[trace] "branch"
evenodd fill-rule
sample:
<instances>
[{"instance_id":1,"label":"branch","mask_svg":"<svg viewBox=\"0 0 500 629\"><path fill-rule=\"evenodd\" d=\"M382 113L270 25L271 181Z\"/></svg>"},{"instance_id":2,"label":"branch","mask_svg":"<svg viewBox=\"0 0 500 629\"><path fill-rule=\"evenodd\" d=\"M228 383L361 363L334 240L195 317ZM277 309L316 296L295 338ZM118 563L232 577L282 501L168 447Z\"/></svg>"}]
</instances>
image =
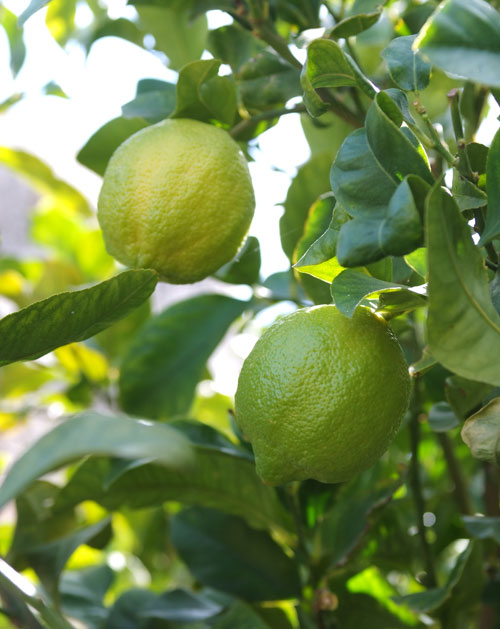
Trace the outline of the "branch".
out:
<instances>
[{"instance_id":1,"label":"branch","mask_svg":"<svg viewBox=\"0 0 500 629\"><path fill-rule=\"evenodd\" d=\"M460 511L464 516L473 513L469 498L464 477L459 464L456 458L452 443L449 437L446 433L437 433L437 437L441 445L447 464L448 471L454 485L454 495Z\"/></svg>"},{"instance_id":2,"label":"branch","mask_svg":"<svg viewBox=\"0 0 500 629\"><path fill-rule=\"evenodd\" d=\"M256 123L261 121L268 120L285 115L295 113L302 113L306 111L306 107L302 102L291 108L283 108L266 111L251 117L242 120L235 125L230 131L230 135L235 138Z\"/></svg>"}]
</instances>

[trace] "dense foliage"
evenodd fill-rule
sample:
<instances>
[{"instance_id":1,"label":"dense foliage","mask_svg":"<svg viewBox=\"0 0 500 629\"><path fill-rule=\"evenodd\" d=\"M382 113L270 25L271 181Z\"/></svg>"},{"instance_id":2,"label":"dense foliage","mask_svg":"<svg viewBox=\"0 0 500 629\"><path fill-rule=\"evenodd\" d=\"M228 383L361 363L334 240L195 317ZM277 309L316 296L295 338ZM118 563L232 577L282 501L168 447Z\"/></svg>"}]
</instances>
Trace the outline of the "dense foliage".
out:
<instances>
[{"instance_id":1,"label":"dense foliage","mask_svg":"<svg viewBox=\"0 0 500 629\"><path fill-rule=\"evenodd\" d=\"M93 209L81 193L56 177L40 159L12 148L0 148L1 163L27 178L40 194L31 231L42 252L38 258L0 257L0 291L16 311L0 320L0 427L5 431L57 404L65 415L7 470L0 492L1 506L15 499L17 518L0 529L0 626L106 629L178 627L391 629L422 626L491 629L500 627L500 509L499 505L500 383L500 134L493 119L485 145L475 138L490 108L500 101L500 3L493 0L429 0L130 0L135 17L111 19L100 1L88 0L94 21L83 30L75 25L76 0L33 0L20 18L0 6L0 20L10 43L12 73L18 73L24 61L23 24L45 6L47 27L61 46L78 43L88 51L99 37L120 37L163 55L178 76L176 83L143 78L132 101L123 104L122 115L95 131L76 158L101 176L113 151L135 131L168 117L193 118L226 128L250 158L261 134L289 115L299 115L311 154L291 182L280 224L282 246L291 269L262 278L258 240L251 236L235 259L215 274L222 283L249 287L246 301L219 291L192 297L152 315L149 302L159 280L152 270L121 270L106 252ZM204 385L212 378L206 363L226 335L258 328L261 314L271 307L333 302L349 318L361 302L387 318L401 342L413 376L413 396L405 421L390 449L375 466L346 483L331 485L308 481L270 488L256 476L251 449L233 423L232 400ZM206 12L222 10L233 22L209 31ZM1 108L15 107L20 95L13 95Z\"/></svg>"}]
</instances>

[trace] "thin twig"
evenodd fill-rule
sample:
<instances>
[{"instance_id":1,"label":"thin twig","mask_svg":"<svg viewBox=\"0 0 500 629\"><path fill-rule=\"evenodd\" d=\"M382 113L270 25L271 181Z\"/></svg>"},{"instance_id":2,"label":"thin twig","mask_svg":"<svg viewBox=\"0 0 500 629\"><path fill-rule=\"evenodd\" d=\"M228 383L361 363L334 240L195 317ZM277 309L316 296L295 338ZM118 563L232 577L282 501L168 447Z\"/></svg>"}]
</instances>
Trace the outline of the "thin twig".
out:
<instances>
[{"instance_id":1,"label":"thin twig","mask_svg":"<svg viewBox=\"0 0 500 629\"><path fill-rule=\"evenodd\" d=\"M267 111L245 119L237 123L230 131L230 135L234 138L238 137L242 133L256 123L261 121L274 119L274 118L293 113L302 113L306 111L306 107L302 102L291 108L283 108Z\"/></svg>"},{"instance_id":2,"label":"thin twig","mask_svg":"<svg viewBox=\"0 0 500 629\"><path fill-rule=\"evenodd\" d=\"M437 437L443 450L447 465L448 471L454 485L454 496L461 513L468 516L472 513L472 509L468 493L464 476L456 458L452 443L449 437L446 433L437 433Z\"/></svg>"}]
</instances>

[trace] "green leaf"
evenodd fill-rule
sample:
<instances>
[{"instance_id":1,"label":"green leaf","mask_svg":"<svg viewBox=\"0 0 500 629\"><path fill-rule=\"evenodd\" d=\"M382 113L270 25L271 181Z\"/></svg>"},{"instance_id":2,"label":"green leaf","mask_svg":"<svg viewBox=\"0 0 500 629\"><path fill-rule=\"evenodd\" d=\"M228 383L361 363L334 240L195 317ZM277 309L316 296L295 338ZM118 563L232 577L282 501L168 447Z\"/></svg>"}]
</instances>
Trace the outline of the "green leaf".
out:
<instances>
[{"instance_id":1,"label":"green leaf","mask_svg":"<svg viewBox=\"0 0 500 629\"><path fill-rule=\"evenodd\" d=\"M4 6L0 8L0 23L5 30L8 39L10 51L10 67L14 76L16 76L24 62L26 54L26 49L23 38L23 31L18 22L17 16Z\"/></svg>"},{"instance_id":2,"label":"green leaf","mask_svg":"<svg viewBox=\"0 0 500 629\"><path fill-rule=\"evenodd\" d=\"M285 532L291 529L290 517L281 504L274 489L263 484L255 472L255 466L245 453L232 451L225 446L216 446L213 441L207 444L191 441L194 454L194 465L185 470L169 470L157 465L141 463L133 467L117 469L117 464L106 459L90 459L79 466L66 486L60 492L53 510L55 514L63 514L84 500L93 500L111 510L122 508L140 509L170 501L213 508L243 517L254 526L262 528L276 527ZM191 435L182 430L183 434L191 439Z\"/></svg>"},{"instance_id":3,"label":"green leaf","mask_svg":"<svg viewBox=\"0 0 500 629\"><path fill-rule=\"evenodd\" d=\"M485 406L468 418L464 424L462 429L461 434L463 440L469 448L473 457L482 461L486 461L500 467L500 398L496 397Z\"/></svg>"},{"instance_id":4,"label":"green leaf","mask_svg":"<svg viewBox=\"0 0 500 629\"><path fill-rule=\"evenodd\" d=\"M398 186L394 192L386 208L384 216L355 217L352 221L347 222L341 227L337 244L337 256L341 265L345 267L363 266L381 259L388 255L401 256L410 252L419 247L423 241L423 232L422 219L425 196L429 186L419 177L409 175Z\"/></svg>"},{"instance_id":5,"label":"green leaf","mask_svg":"<svg viewBox=\"0 0 500 629\"><path fill-rule=\"evenodd\" d=\"M142 618L152 618L175 622L192 622L204 620L211 618L218 614L223 610L222 606L204 597L188 591L178 588L164 593L160 595L147 606L139 615Z\"/></svg>"},{"instance_id":6,"label":"green leaf","mask_svg":"<svg viewBox=\"0 0 500 629\"><path fill-rule=\"evenodd\" d=\"M35 13L48 4L52 0L31 0L31 1L27 8L21 14L18 19L20 25L24 24L25 21Z\"/></svg>"},{"instance_id":7,"label":"green leaf","mask_svg":"<svg viewBox=\"0 0 500 629\"><path fill-rule=\"evenodd\" d=\"M231 24L209 31L208 38L207 47L214 58L219 59L224 63L230 65L234 74L237 74L242 66L250 59L255 56L265 48L265 44L256 38L247 30L241 27L238 23L234 22Z\"/></svg>"},{"instance_id":8,"label":"green leaf","mask_svg":"<svg viewBox=\"0 0 500 629\"><path fill-rule=\"evenodd\" d=\"M270 625L261 618L254 610L251 606L240 600L236 600L233 604L218 617L214 622L213 629L234 629L236 626L239 629L270 629L272 625ZM266 608L266 610L273 610L277 608Z\"/></svg>"},{"instance_id":9,"label":"green leaf","mask_svg":"<svg viewBox=\"0 0 500 629\"><path fill-rule=\"evenodd\" d=\"M135 588L130 588L121 594L115 601L110 610L107 618L102 625L102 629L138 629L144 627L144 619L141 618L141 612L157 601L158 594L150 590Z\"/></svg>"},{"instance_id":10,"label":"green leaf","mask_svg":"<svg viewBox=\"0 0 500 629\"><path fill-rule=\"evenodd\" d=\"M454 170L453 176L452 193L461 211L483 207L488 203L488 198L485 192L459 174L457 170Z\"/></svg>"},{"instance_id":11,"label":"green leaf","mask_svg":"<svg viewBox=\"0 0 500 629\"><path fill-rule=\"evenodd\" d=\"M413 270L424 278L426 278L427 274L427 267L426 250L424 246L404 256L405 261Z\"/></svg>"},{"instance_id":12,"label":"green leaf","mask_svg":"<svg viewBox=\"0 0 500 629\"><path fill-rule=\"evenodd\" d=\"M280 231L282 248L291 261L295 248L303 233L304 226L310 209L314 202L323 194L330 190L329 177L329 172L331 161L329 154L321 153L312 157L307 163L300 167L288 190L286 199L284 203L284 213L280 219Z\"/></svg>"},{"instance_id":13,"label":"green leaf","mask_svg":"<svg viewBox=\"0 0 500 629\"><path fill-rule=\"evenodd\" d=\"M429 19L418 36L414 46L430 59L432 63L453 74L458 74L475 82L500 87L500 76L498 72L500 61L500 14L485 0L446 0Z\"/></svg>"},{"instance_id":14,"label":"green leaf","mask_svg":"<svg viewBox=\"0 0 500 629\"><path fill-rule=\"evenodd\" d=\"M368 111L366 119L366 131L368 144L380 166L397 182L401 181L409 174L417 175L430 185L434 184L434 179L414 137L408 129L404 132L400 127L403 119L403 114L390 95L384 92L379 92L375 97L373 102Z\"/></svg>"},{"instance_id":15,"label":"green leaf","mask_svg":"<svg viewBox=\"0 0 500 629\"><path fill-rule=\"evenodd\" d=\"M459 422L450 404L446 402L438 402L429 409L428 416L428 422L431 429L435 432L445 432L458 426Z\"/></svg>"},{"instance_id":16,"label":"green leaf","mask_svg":"<svg viewBox=\"0 0 500 629\"><path fill-rule=\"evenodd\" d=\"M219 77L217 73L221 64L220 60L208 60L194 61L184 66L179 73L176 92L176 108L171 117L176 118L192 118L208 122L214 119L231 125L236 114L236 97L233 82L227 77Z\"/></svg>"},{"instance_id":17,"label":"green leaf","mask_svg":"<svg viewBox=\"0 0 500 629\"><path fill-rule=\"evenodd\" d=\"M374 97L375 91L372 85L349 56L343 52L342 48L334 41L320 38L312 41L308 48L307 60L301 75L301 82L304 93L304 101L311 116L315 117L320 115L328 109L328 105L322 101L316 90L322 88L345 86L350 86L359 88L370 97Z\"/></svg>"},{"instance_id":18,"label":"green leaf","mask_svg":"<svg viewBox=\"0 0 500 629\"><path fill-rule=\"evenodd\" d=\"M262 601L286 599L299 596L301 590L301 586L296 564L271 538L266 532L253 529L242 519L200 507L193 507L180 512L171 521L171 536L172 542L196 579L205 585L234 595L248 601Z\"/></svg>"},{"instance_id":19,"label":"green leaf","mask_svg":"<svg viewBox=\"0 0 500 629\"><path fill-rule=\"evenodd\" d=\"M141 118L151 123L156 123L170 116L174 110L176 105L176 85L164 81L154 80L154 82L148 81L139 81L135 98L131 101L122 106L122 111L123 117L127 119L134 118Z\"/></svg>"},{"instance_id":20,"label":"green leaf","mask_svg":"<svg viewBox=\"0 0 500 629\"><path fill-rule=\"evenodd\" d=\"M373 513L386 505L403 482L402 476L398 475L379 462L373 467L342 486L336 494L334 506L326 515L319 526L319 535L322 542L321 547L326 554L329 568L344 563L349 556L356 548L371 522Z\"/></svg>"},{"instance_id":21,"label":"green leaf","mask_svg":"<svg viewBox=\"0 0 500 629\"><path fill-rule=\"evenodd\" d=\"M356 271L352 269L348 269L341 272L333 281L331 288L333 299L338 309L347 317L351 318L357 306L362 302L364 298L370 295L377 298L382 292L395 291L409 293L413 290L401 285L380 280L367 274ZM425 304L425 298L422 298L421 306Z\"/></svg>"},{"instance_id":22,"label":"green leaf","mask_svg":"<svg viewBox=\"0 0 500 629\"><path fill-rule=\"evenodd\" d=\"M77 160L83 165L100 175L103 176L108 162L115 149L134 133L149 125L143 118L131 119L120 117L112 120L107 123L94 133L77 155Z\"/></svg>"},{"instance_id":23,"label":"green leaf","mask_svg":"<svg viewBox=\"0 0 500 629\"><path fill-rule=\"evenodd\" d=\"M48 29L53 37L61 46L65 45L73 34L75 29L76 0L51 0L46 16L46 24Z\"/></svg>"},{"instance_id":24,"label":"green leaf","mask_svg":"<svg viewBox=\"0 0 500 629\"><path fill-rule=\"evenodd\" d=\"M467 418L472 411L476 410L482 405L482 401L491 393L492 386L487 384L476 382L457 376L451 376L445 379L445 394L448 401L456 416L463 420Z\"/></svg>"},{"instance_id":25,"label":"green leaf","mask_svg":"<svg viewBox=\"0 0 500 629\"><path fill-rule=\"evenodd\" d=\"M469 542L467 548L459 555L453 568L449 575L445 585L441 587L432 588L425 591L407 595L394 597L395 603L404 604L417 613L424 613L429 612L441 606L447 599L451 597L454 589L457 585L461 578L467 563L472 554L473 546L473 542Z\"/></svg>"},{"instance_id":26,"label":"green leaf","mask_svg":"<svg viewBox=\"0 0 500 629\"><path fill-rule=\"evenodd\" d=\"M125 18L120 18L112 20L102 16L101 19L95 21L90 27L90 31L88 37L84 39L84 44L88 52L94 42L101 38L108 37L118 37L131 42L139 46L143 46L144 37L144 33L136 24Z\"/></svg>"},{"instance_id":27,"label":"green leaf","mask_svg":"<svg viewBox=\"0 0 500 629\"><path fill-rule=\"evenodd\" d=\"M242 247L233 260L219 268L219 269L214 275L217 279L234 284L245 284L252 285L258 282L261 263L261 258L259 242L257 237L249 236Z\"/></svg>"},{"instance_id":28,"label":"green leaf","mask_svg":"<svg viewBox=\"0 0 500 629\"><path fill-rule=\"evenodd\" d=\"M200 59L205 47L206 36L208 31L207 24L207 19L205 15L200 15L192 20L190 16L190 3L183 0L169 3L171 6L145 6L139 3L135 6L139 17L139 25L144 31L153 35L155 39L155 49L163 52L167 55L169 67L175 70L179 70L188 63Z\"/></svg>"},{"instance_id":29,"label":"green leaf","mask_svg":"<svg viewBox=\"0 0 500 629\"><path fill-rule=\"evenodd\" d=\"M349 135L342 145L332 165L330 176L331 185L336 198L349 214L354 217L380 217L385 215L389 202L397 187L397 183L375 158L369 146L365 129L358 129Z\"/></svg>"},{"instance_id":30,"label":"green leaf","mask_svg":"<svg viewBox=\"0 0 500 629\"><path fill-rule=\"evenodd\" d=\"M188 441L177 431L163 424L149 423L124 417L110 417L89 411L70 418L40 439L11 466L0 489L0 506L14 498L37 478L74 460L90 454L112 456L130 459L147 458L167 467L183 468L192 463L192 451Z\"/></svg>"},{"instance_id":31,"label":"green leaf","mask_svg":"<svg viewBox=\"0 0 500 629\"><path fill-rule=\"evenodd\" d=\"M498 130L495 135L488 153L486 168L488 201L488 209L487 209L485 226L478 245L482 246L487 243L500 234L500 130Z\"/></svg>"},{"instance_id":32,"label":"green leaf","mask_svg":"<svg viewBox=\"0 0 500 629\"><path fill-rule=\"evenodd\" d=\"M59 579L64 567L71 556L81 545L90 543L92 539L102 533L110 524L110 518L108 517L92 525L80 529L64 537L36 546L24 549L24 552L29 562L30 567L35 571L43 585L53 598L57 597Z\"/></svg>"},{"instance_id":33,"label":"green leaf","mask_svg":"<svg viewBox=\"0 0 500 629\"><path fill-rule=\"evenodd\" d=\"M4 340L0 352L0 366L22 360L33 360L63 345L84 340L93 336L125 316L145 301L152 293L157 283L157 273L147 270L130 270L122 273L93 287L77 291L58 294L36 303L7 316L0 320L0 335Z\"/></svg>"},{"instance_id":34,"label":"green leaf","mask_svg":"<svg viewBox=\"0 0 500 629\"><path fill-rule=\"evenodd\" d=\"M150 418L171 417L187 412L192 402L196 385L202 377L208 359L226 332L229 326L248 306L248 302L244 302L221 295L201 295L175 304L160 314L150 319L133 339L123 361L119 382L121 406L126 412Z\"/></svg>"},{"instance_id":35,"label":"green leaf","mask_svg":"<svg viewBox=\"0 0 500 629\"><path fill-rule=\"evenodd\" d=\"M83 622L88 622L92 626L100 627L108 614L108 610L104 607L103 598L113 582L115 574L107 564L93 566L77 570L65 570L61 576L59 583L59 590L62 609L67 616L78 619Z\"/></svg>"},{"instance_id":36,"label":"green leaf","mask_svg":"<svg viewBox=\"0 0 500 629\"><path fill-rule=\"evenodd\" d=\"M496 357L500 354L500 318L493 305L489 294L488 277L481 254L472 242L470 229L452 198L441 188L436 186L429 196L427 206L427 239L429 279L429 309L427 323L427 337L430 350L434 357L447 368L465 378L500 386L500 366Z\"/></svg>"},{"instance_id":37,"label":"green leaf","mask_svg":"<svg viewBox=\"0 0 500 629\"><path fill-rule=\"evenodd\" d=\"M387 64L391 78L402 90L409 91L419 91L424 89L429 84L431 65L424 61L418 53L418 51L413 50L412 46L416 38L416 34L394 38L390 43L381 53Z\"/></svg>"},{"instance_id":38,"label":"green leaf","mask_svg":"<svg viewBox=\"0 0 500 629\"><path fill-rule=\"evenodd\" d=\"M350 218L340 204L336 204L333 213L332 218L328 227L310 246L293 267L302 273L307 273L317 278L329 283L342 272L343 268L336 258L337 241L341 226Z\"/></svg>"},{"instance_id":39,"label":"green leaf","mask_svg":"<svg viewBox=\"0 0 500 629\"><path fill-rule=\"evenodd\" d=\"M265 50L257 53L241 65L235 77L239 92L245 106L250 110L263 110L282 106L290 99L301 94L300 78L299 71L274 53Z\"/></svg>"},{"instance_id":40,"label":"green leaf","mask_svg":"<svg viewBox=\"0 0 500 629\"><path fill-rule=\"evenodd\" d=\"M471 516L463 515L462 520L466 529L471 536L477 539L494 539L500 545L500 517Z\"/></svg>"},{"instance_id":41,"label":"green leaf","mask_svg":"<svg viewBox=\"0 0 500 629\"><path fill-rule=\"evenodd\" d=\"M380 17L380 10L368 13L361 13L347 17L338 22L329 32L329 37L340 38L347 38L355 36L368 29L376 23Z\"/></svg>"}]
</instances>

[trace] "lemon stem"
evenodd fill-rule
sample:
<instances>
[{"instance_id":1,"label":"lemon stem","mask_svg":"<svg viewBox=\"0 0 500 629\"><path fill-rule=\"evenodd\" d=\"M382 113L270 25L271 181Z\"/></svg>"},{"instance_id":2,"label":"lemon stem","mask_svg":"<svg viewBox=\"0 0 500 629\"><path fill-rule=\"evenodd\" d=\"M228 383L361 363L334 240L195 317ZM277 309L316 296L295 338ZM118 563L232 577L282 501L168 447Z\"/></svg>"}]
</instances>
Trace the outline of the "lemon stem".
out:
<instances>
[{"instance_id":1,"label":"lemon stem","mask_svg":"<svg viewBox=\"0 0 500 629\"><path fill-rule=\"evenodd\" d=\"M255 124L262 121L269 120L289 114L298 113L302 113L306 111L306 106L302 103L300 103L295 106L290 108L282 108L270 110L242 120L235 125L229 132L231 136L235 139L245 131Z\"/></svg>"},{"instance_id":2,"label":"lemon stem","mask_svg":"<svg viewBox=\"0 0 500 629\"><path fill-rule=\"evenodd\" d=\"M423 495L418 458L420 437L420 418L421 412L419 398L419 383L417 377L414 384L414 391L410 410L411 414L409 426L410 433L411 453L411 458L409 470L409 481L412 493L417 519L417 529L423 555L425 567L427 575L426 583L427 587L432 588L437 586L433 555L427 537L426 530L424 524L425 503Z\"/></svg>"}]
</instances>

